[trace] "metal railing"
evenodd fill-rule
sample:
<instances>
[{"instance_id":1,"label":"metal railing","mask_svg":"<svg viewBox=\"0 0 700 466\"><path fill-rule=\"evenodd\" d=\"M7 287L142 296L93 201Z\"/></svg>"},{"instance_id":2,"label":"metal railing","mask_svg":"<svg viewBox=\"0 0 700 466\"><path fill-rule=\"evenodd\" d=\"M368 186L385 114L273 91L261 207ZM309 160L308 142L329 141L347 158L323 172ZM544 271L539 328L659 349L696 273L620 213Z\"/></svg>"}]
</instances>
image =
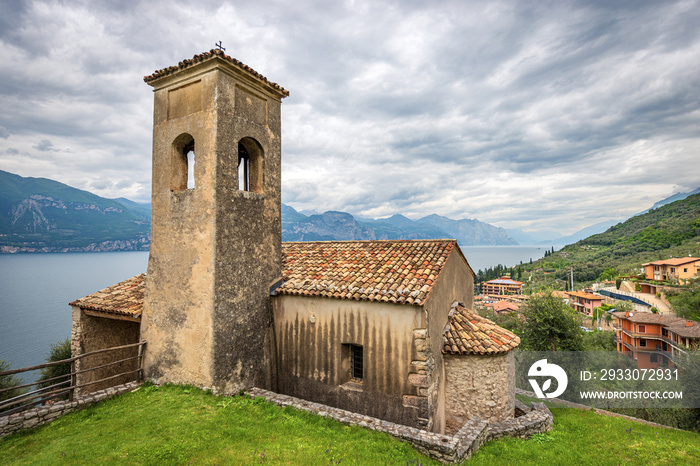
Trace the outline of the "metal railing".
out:
<instances>
[{"instance_id":1,"label":"metal railing","mask_svg":"<svg viewBox=\"0 0 700 466\"><path fill-rule=\"evenodd\" d=\"M47 379L0 389L0 394L16 390L22 390L35 385L34 389L7 399L0 402L0 416L21 412L40 404L45 404L53 400L67 396L69 400L73 400L77 389L106 382L132 374L136 374L136 380L142 379L142 364L143 348L147 341L143 340L136 343L98 350L81 354L71 358L59 361L47 363L35 366L0 372L0 377L9 376L69 363L71 367L70 373ZM127 349L138 347L137 355L121 359L85 369L76 370L76 362L87 357L112 351ZM136 369L124 371L96 380L78 384L77 376L123 363L136 360Z\"/></svg>"}]
</instances>

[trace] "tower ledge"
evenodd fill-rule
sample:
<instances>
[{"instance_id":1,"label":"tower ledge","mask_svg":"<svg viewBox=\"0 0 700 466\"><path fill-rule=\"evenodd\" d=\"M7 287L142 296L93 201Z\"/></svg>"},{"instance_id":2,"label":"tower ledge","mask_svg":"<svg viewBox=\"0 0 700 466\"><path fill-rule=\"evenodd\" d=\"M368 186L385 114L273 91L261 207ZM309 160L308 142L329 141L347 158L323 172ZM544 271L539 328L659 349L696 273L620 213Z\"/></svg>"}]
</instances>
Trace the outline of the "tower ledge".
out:
<instances>
[{"instance_id":1,"label":"tower ledge","mask_svg":"<svg viewBox=\"0 0 700 466\"><path fill-rule=\"evenodd\" d=\"M238 60L227 55L222 51L217 49L213 49L208 52L194 55L192 59L186 59L182 61L176 66L172 66L157 70L152 74L144 77L144 82L152 86L156 87L157 82L178 72L210 60L220 60L235 67L249 76L264 84L276 93L282 98L289 96L289 91L278 84L270 81L264 76Z\"/></svg>"}]
</instances>

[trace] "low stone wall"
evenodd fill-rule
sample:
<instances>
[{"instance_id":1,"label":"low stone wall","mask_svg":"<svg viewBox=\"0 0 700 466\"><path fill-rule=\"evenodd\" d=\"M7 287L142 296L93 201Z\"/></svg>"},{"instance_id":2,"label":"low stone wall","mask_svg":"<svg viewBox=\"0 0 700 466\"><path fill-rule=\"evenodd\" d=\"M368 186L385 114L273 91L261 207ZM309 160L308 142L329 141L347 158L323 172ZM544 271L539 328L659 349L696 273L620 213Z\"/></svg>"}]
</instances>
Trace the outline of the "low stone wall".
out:
<instances>
[{"instance_id":1,"label":"low stone wall","mask_svg":"<svg viewBox=\"0 0 700 466\"><path fill-rule=\"evenodd\" d=\"M246 392L254 398L259 397L281 406L290 406L325 417L329 417L341 422L387 433L399 439L410 442L417 450L444 463L457 463L469 458L487 441L505 436L518 437L527 437L533 434L551 430L553 418L551 413L543 403L533 403L531 408L517 401L515 410L522 414L514 419L494 424L478 418L472 418L453 436L438 434L402 425L289 396L279 394L254 387Z\"/></svg>"},{"instance_id":2,"label":"low stone wall","mask_svg":"<svg viewBox=\"0 0 700 466\"><path fill-rule=\"evenodd\" d=\"M4 437L20 430L36 427L50 422L66 414L82 409L102 400L110 398L116 395L131 391L140 385L140 382L132 382L109 388L94 392L83 396L77 397L72 401L66 400L57 402L53 404L35 408L22 412L4 416L0 415L0 438Z\"/></svg>"}]
</instances>

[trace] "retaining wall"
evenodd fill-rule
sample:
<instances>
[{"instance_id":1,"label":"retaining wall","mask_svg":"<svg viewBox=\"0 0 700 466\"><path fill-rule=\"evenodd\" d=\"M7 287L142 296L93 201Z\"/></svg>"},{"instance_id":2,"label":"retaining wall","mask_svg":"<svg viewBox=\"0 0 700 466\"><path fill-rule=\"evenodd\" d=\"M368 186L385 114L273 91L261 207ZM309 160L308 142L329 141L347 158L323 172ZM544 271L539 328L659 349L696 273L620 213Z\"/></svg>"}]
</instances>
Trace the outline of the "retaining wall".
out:
<instances>
[{"instance_id":1,"label":"retaining wall","mask_svg":"<svg viewBox=\"0 0 700 466\"><path fill-rule=\"evenodd\" d=\"M434 433L398 424L289 396L253 387L246 392L254 398L259 397L281 406L290 406L325 417L329 417L341 422L387 433L399 439L410 442L417 450L444 463L453 464L469 458L487 441L506 436L526 438L533 434L551 430L553 421L552 414L543 403L533 403L531 408L517 401L515 411L522 415L510 420L497 423L473 417L453 436Z\"/></svg>"},{"instance_id":2,"label":"retaining wall","mask_svg":"<svg viewBox=\"0 0 700 466\"><path fill-rule=\"evenodd\" d=\"M77 397L72 401L67 400L59 401L50 405L41 406L22 412L4 416L0 415L0 438L4 437L8 435L23 429L27 429L46 424L64 415L84 408L102 400L107 399L119 394L131 391L140 385L140 382L131 382L118 386L112 387L94 392L87 395Z\"/></svg>"}]
</instances>

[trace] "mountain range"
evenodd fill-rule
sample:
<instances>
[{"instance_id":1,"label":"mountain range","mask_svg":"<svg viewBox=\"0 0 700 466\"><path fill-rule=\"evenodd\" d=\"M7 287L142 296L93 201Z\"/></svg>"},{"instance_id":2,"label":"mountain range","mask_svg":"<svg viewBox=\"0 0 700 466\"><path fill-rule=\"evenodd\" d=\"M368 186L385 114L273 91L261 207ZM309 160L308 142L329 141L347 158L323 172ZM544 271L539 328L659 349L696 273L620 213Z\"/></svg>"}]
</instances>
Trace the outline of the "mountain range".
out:
<instances>
[{"instance_id":1,"label":"mountain range","mask_svg":"<svg viewBox=\"0 0 700 466\"><path fill-rule=\"evenodd\" d=\"M0 253L32 252L66 252L148 250L150 243L150 206L135 203L125 199L106 199L86 191L80 190L52 180L41 178L23 177L0 170Z\"/></svg>"},{"instance_id":2,"label":"mountain range","mask_svg":"<svg viewBox=\"0 0 700 466\"><path fill-rule=\"evenodd\" d=\"M147 250L150 246L150 204L138 203L124 198L108 199L49 179L24 177L0 170L0 253L29 252L61 252ZM413 220L399 214L383 219L356 217L347 212L330 211L322 213L311 211L298 212L290 206L282 204L282 241L380 240L454 238L461 246L537 244L570 244L606 230L616 222L605 222L591 226L567 237L561 237L552 232L554 239L546 240L519 230L508 230L473 219L456 220L434 214ZM659 202L653 208L690 195L698 191L677 194Z\"/></svg>"},{"instance_id":3,"label":"mountain range","mask_svg":"<svg viewBox=\"0 0 700 466\"><path fill-rule=\"evenodd\" d=\"M440 239L447 238L456 239L461 246L488 245L518 245L516 241L507 234L506 230L474 219L455 220L433 214L414 221L402 215L397 215L384 219L358 219L346 212L329 211L321 214L304 215L287 205L282 204L282 241L320 241L343 240L390 240L413 239Z\"/></svg>"}]
</instances>

